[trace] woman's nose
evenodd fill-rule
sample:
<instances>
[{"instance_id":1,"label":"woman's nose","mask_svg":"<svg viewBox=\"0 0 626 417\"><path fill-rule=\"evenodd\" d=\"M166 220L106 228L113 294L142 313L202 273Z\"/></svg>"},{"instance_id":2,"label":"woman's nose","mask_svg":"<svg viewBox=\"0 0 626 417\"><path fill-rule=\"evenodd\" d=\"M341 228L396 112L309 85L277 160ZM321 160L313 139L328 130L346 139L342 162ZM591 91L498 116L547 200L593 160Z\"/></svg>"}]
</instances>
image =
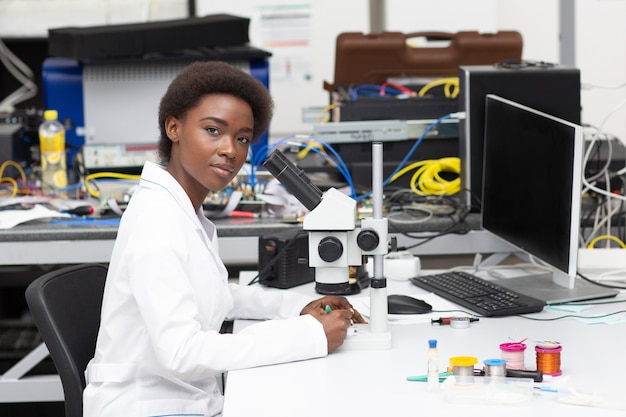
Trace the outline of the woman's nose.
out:
<instances>
[{"instance_id":1,"label":"woman's nose","mask_svg":"<svg viewBox=\"0 0 626 417\"><path fill-rule=\"evenodd\" d=\"M220 142L219 154L231 159L235 158L237 156L237 152L235 144L235 139L230 137L226 138L226 137Z\"/></svg>"}]
</instances>

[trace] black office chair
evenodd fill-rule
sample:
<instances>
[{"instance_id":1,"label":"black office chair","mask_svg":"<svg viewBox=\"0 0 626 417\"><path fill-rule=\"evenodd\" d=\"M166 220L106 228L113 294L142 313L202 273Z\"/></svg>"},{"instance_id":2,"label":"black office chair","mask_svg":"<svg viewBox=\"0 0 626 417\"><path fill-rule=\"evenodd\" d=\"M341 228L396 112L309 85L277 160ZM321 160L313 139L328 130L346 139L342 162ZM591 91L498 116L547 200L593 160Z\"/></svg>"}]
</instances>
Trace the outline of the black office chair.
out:
<instances>
[{"instance_id":1,"label":"black office chair","mask_svg":"<svg viewBox=\"0 0 626 417\"><path fill-rule=\"evenodd\" d=\"M27 287L25 294L28 306L62 382L65 401L65 417L82 417L83 413L82 393L86 385L84 374L86 366L94 354L97 335L100 323L100 313L107 267L99 264L82 264L63 268L46 274L38 278Z\"/></svg>"}]
</instances>

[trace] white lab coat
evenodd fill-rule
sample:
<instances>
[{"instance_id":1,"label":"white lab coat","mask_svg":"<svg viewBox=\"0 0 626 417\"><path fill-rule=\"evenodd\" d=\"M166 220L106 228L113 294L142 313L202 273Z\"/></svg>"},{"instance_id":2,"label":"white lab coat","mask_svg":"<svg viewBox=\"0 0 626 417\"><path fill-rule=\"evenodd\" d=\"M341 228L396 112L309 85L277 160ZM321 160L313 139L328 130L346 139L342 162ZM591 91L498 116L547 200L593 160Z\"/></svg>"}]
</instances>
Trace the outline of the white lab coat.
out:
<instances>
[{"instance_id":1,"label":"white lab coat","mask_svg":"<svg viewBox=\"0 0 626 417\"><path fill-rule=\"evenodd\" d=\"M187 195L175 179L161 167L153 163L145 163L139 188L134 194L122 218L109 267L104 296L101 323L95 355L86 371L88 383L84 393L84 415L103 417L172 415L212 416L221 413L223 399L218 382L223 371L325 356L327 352L327 341L321 324L310 315L300 316L299 312L310 299L287 291L262 293L260 288L229 284L225 267L219 257L215 227L201 212L196 213ZM219 334L220 327L226 318L260 318L273 319L250 326L236 334Z\"/></svg>"}]
</instances>

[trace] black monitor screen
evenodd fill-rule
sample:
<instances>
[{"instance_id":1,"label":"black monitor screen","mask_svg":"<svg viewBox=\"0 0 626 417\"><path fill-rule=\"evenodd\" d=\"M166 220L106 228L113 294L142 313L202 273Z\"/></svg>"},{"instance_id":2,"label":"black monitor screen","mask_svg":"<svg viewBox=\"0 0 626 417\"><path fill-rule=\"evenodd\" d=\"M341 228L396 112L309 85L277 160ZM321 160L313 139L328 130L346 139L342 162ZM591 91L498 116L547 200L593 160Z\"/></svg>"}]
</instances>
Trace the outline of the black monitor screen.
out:
<instances>
[{"instance_id":1,"label":"black monitor screen","mask_svg":"<svg viewBox=\"0 0 626 417\"><path fill-rule=\"evenodd\" d=\"M494 95L487 95L486 106L483 176L482 227L530 255L548 264L571 277L575 277L578 243L577 238L580 210L582 150L582 128L577 125Z\"/></svg>"}]
</instances>

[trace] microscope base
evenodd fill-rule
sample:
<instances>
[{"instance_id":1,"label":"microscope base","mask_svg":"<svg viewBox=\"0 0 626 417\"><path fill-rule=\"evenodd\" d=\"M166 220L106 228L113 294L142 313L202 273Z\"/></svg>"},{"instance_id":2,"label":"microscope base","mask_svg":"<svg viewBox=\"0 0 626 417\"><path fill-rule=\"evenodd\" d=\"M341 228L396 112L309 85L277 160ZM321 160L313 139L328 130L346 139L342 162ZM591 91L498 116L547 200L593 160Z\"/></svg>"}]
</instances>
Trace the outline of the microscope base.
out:
<instances>
[{"instance_id":1,"label":"microscope base","mask_svg":"<svg viewBox=\"0 0 626 417\"><path fill-rule=\"evenodd\" d=\"M368 349L373 350L378 349L376 350L390 349L392 345L391 331L389 329L385 332L372 333L369 328L369 324L354 324L345 339L343 345L338 349L349 350L355 350L359 349L363 350Z\"/></svg>"}]
</instances>

